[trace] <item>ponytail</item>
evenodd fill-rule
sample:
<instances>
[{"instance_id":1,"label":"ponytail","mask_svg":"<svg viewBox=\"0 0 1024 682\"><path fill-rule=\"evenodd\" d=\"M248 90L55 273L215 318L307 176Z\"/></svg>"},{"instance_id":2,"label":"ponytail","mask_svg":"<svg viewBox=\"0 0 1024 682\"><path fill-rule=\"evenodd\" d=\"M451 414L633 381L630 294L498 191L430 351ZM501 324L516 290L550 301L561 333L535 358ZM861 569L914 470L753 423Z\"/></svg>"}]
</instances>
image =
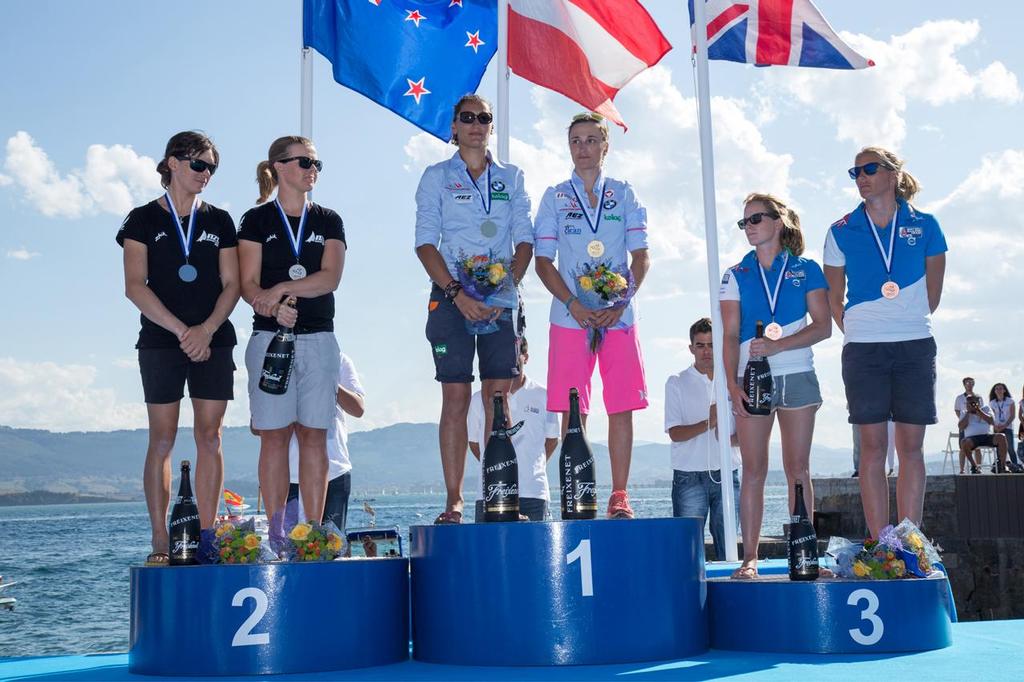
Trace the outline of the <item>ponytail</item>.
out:
<instances>
[{"instance_id":1,"label":"ponytail","mask_svg":"<svg viewBox=\"0 0 1024 682\"><path fill-rule=\"evenodd\" d=\"M269 147L266 160L260 161L256 170L256 180L258 184L260 195L256 202L258 205L266 202L274 191L278 184L277 173L273 166L275 162L287 157L288 147L294 144L301 144L311 149L313 145L312 141L302 136L291 135L277 138Z\"/></svg>"}]
</instances>

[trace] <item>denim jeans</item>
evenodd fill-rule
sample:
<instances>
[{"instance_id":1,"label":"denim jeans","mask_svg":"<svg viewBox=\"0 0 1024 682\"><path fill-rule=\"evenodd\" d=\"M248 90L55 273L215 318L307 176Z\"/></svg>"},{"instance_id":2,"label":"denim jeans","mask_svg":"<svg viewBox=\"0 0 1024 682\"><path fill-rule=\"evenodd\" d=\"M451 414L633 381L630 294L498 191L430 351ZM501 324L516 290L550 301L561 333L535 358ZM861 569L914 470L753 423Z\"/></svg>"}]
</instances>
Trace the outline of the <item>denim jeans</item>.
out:
<instances>
[{"instance_id":1,"label":"denim jeans","mask_svg":"<svg viewBox=\"0 0 1024 682\"><path fill-rule=\"evenodd\" d=\"M722 500L719 471L685 471L673 470L672 500L673 517L695 517L706 520L710 510L710 530L713 541L716 560L725 560L724 520L722 509ZM735 521L738 533L738 510L740 490L738 471L733 470L734 507Z\"/></svg>"},{"instance_id":2,"label":"denim jeans","mask_svg":"<svg viewBox=\"0 0 1024 682\"><path fill-rule=\"evenodd\" d=\"M1006 429L1000 432L1003 433L1006 439L1008 456L1010 461L1015 464L1019 463L1018 458L1018 454L1015 448L1015 437L1012 429Z\"/></svg>"}]
</instances>

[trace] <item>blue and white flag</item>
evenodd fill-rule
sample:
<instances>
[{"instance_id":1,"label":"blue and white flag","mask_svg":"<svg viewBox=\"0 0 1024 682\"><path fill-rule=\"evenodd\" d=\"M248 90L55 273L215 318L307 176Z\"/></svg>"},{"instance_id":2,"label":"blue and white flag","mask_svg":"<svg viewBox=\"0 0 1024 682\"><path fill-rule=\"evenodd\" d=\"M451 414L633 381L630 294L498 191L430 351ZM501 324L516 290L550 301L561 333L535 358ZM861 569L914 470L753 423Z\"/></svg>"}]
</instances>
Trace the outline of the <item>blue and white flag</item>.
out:
<instances>
[{"instance_id":1,"label":"blue and white flag","mask_svg":"<svg viewBox=\"0 0 1024 682\"><path fill-rule=\"evenodd\" d=\"M303 44L316 50L331 62L335 81L357 91L442 140L449 141L452 107L463 94L475 92L497 45L497 9L495 0L304 0Z\"/></svg>"}]
</instances>

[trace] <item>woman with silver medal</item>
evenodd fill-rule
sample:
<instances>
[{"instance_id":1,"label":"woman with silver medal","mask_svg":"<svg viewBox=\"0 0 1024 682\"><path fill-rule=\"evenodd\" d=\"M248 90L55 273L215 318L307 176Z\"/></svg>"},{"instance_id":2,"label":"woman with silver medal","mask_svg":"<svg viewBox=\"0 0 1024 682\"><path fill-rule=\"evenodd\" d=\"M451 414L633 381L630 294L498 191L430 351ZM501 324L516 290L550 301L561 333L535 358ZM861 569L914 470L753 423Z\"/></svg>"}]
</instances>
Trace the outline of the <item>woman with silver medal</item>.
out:
<instances>
[{"instance_id":1,"label":"woman with silver medal","mask_svg":"<svg viewBox=\"0 0 1024 682\"><path fill-rule=\"evenodd\" d=\"M142 312L142 327L137 345L149 426L149 442L144 470L144 488L152 531L152 551L146 563L164 566L168 560L168 530L166 524L171 478L171 451L175 441L182 398L186 382L193 408L196 449L195 485L201 525L206 536L214 522L223 480L221 427L228 400L233 399L233 371L232 349L237 339L228 318L239 297L237 245L233 221L227 213L199 200L219 164L219 154L211 140L199 132L176 133L167 143L165 153L157 168L165 193L161 198L133 210L123 223L116 240L124 249L125 294Z\"/></svg>"},{"instance_id":2,"label":"woman with silver medal","mask_svg":"<svg viewBox=\"0 0 1024 682\"><path fill-rule=\"evenodd\" d=\"M287 448L294 432L299 444L299 484L302 506L309 520L321 522L325 502L328 470L326 431L334 417L334 404L340 354L334 331L334 292L340 283L346 251L342 221L336 212L311 202L308 197L324 167L311 140L297 136L284 136L274 141L256 170L260 193L257 205L243 216L239 233L239 254L243 297L254 309L254 331L246 350L252 430L260 436L259 479L270 521L271 547L279 550L284 539L283 519L290 478ZM295 330L295 357L285 393L276 396L259 389L259 382L268 345L279 325Z\"/></svg>"},{"instance_id":3,"label":"woman with silver medal","mask_svg":"<svg viewBox=\"0 0 1024 682\"><path fill-rule=\"evenodd\" d=\"M813 516L814 494L808 467L816 413L822 401L814 366L811 346L831 336L831 323L824 276L816 262L803 257L804 241L797 213L773 195L754 193L745 198L744 217L737 222L753 249L724 275L720 296L723 325L723 359L743 465L740 499L740 515L744 552L742 564L732 575L737 579L757 578L758 547L764 509L764 488L768 468L769 440L777 414L780 429L783 465L788 485L788 509L794 508L795 481L803 481L804 504ZM771 412L768 416L753 416L744 408L746 397L740 377L748 357L767 357L773 380ZM755 338L757 322L766 323L764 338Z\"/></svg>"},{"instance_id":4,"label":"woman with silver medal","mask_svg":"<svg viewBox=\"0 0 1024 682\"><path fill-rule=\"evenodd\" d=\"M897 480L898 521L906 517L920 526L922 520L925 482L923 443L926 425L937 423L935 403L936 349L929 319L941 300L947 245L936 218L920 211L910 203L919 190L919 184L895 154L878 146L861 149L848 173L864 202L829 228L824 251L824 271L830 287L829 299L833 317L844 334L842 365L850 422L858 428L861 441L859 479L866 524L873 538L890 522L889 498L885 459L888 443L888 421L893 421L899 472Z\"/></svg>"}]
</instances>

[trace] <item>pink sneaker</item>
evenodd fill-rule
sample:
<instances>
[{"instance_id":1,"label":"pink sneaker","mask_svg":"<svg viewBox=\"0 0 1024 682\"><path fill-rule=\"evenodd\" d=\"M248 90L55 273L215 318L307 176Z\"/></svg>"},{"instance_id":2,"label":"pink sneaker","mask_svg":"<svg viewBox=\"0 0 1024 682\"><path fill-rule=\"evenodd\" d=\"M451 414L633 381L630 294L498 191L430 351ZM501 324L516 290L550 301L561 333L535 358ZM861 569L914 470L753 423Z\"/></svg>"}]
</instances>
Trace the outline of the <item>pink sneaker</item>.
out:
<instances>
[{"instance_id":1,"label":"pink sneaker","mask_svg":"<svg viewBox=\"0 0 1024 682\"><path fill-rule=\"evenodd\" d=\"M613 491L609 499L607 515L609 519L634 519L634 513L629 504L628 496L625 490Z\"/></svg>"}]
</instances>

